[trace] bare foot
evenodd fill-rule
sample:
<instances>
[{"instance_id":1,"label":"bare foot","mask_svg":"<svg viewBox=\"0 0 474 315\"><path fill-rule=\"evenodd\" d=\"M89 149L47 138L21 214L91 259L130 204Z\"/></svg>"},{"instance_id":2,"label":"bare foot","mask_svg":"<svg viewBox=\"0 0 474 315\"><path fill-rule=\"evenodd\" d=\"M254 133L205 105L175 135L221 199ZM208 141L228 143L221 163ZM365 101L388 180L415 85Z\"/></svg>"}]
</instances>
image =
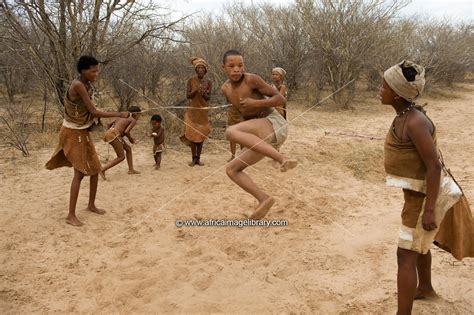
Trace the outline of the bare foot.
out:
<instances>
[{"instance_id":1,"label":"bare foot","mask_svg":"<svg viewBox=\"0 0 474 315\"><path fill-rule=\"evenodd\" d=\"M90 211L97 214L102 215L106 213L106 211L102 209L96 208L98 207L92 206L94 207L88 207L84 210Z\"/></svg>"},{"instance_id":2,"label":"bare foot","mask_svg":"<svg viewBox=\"0 0 474 315\"><path fill-rule=\"evenodd\" d=\"M265 217L265 216L273 205L275 201L273 197L269 197L261 203L259 205L256 210L248 219L259 220Z\"/></svg>"},{"instance_id":3,"label":"bare foot","mask_svg":"<svg viewBox=\"0 0 474 315\"><path fill-rule=\"evenodd\" d=\"M188 163L188 166L193 167L197 164L196 160L194 159L193 158L192 162Z\"/></svg>"},{"instance_id":4,"label":"bare foot","mask_svg":"<svg viewBox=\"0 0 474 315\"><path fill-rule=\"evenodd\" d=\"M99 173L100 177L104 180L107 180L105 175L105 171L101 170Z\"/></svg>"},{"instance_id":5,"label":"bare foot","mask_svg":"<svg viewBox=\"0 0 474 315\"><path fill-rule=\"evenodd\" d=\"M129 175L140 174L142 174L140 172L133 169L131 170L129 170L128 173Z\"/></svg>"},{"instance_id":6,"label":"bare foot","mask_svg":"<svg viewBox=\"0 0 474 315\"><path fill-rule=\"evenodd\" d=\"M160 165L155 165L154 168L155 170L159 170L160 169Z\"/></svg>"},{"instance_id":7,"label":"bare foot","mask_svg":"<svg viewBox=\"0 0 474 315\"><path fill-rule=\"evenodd\" d=\"M227 162L231 162L235 157L233 154L227 161Z\"/></svg>"},{"instance_id":8,"label":"bare foot","mask_svg":"<svg viewBox=\"0 0 474 315\"><path fill-rule=\"evenodd\" d=\"M286 172L288 170L295 168L297 165L297 160L295 159L286 159L280 166L280 171L282 172Z\"/></svg>"},{"instance_id":9,"label":"bare foot","mask_svg":"<svg viewBox=\"0 0 474 315\"><path fill-rule=\"evenodd\" d=\"M200 160L197 160L196 164L200 166L204 166L204 162L203 164Z\"/></svg>"},{"instance_id":10,"label":"bare foot","mask_svg":"<svg viewBox=\"0 0 474 315\"><path fill-rule=\"evenodd\" d=\"M424 299L428 299L437 298L438 296L434 290L435 289L429 288L431 289L425 289L418 287L416 291L415 298L414 298L415 300Z\"/></svg>"},{"instance_id":11,"label":"bare foot","mask_svg":"<svg viewBox=\"0 0 474 315\"><path fill-rule=\"evenodd\" d=\"M77 219L77 217L73 216L68 216L66 219L66 223L71 225L79 227L80 226L85 225L82 222Z\"/></svg>"}]
</instances>

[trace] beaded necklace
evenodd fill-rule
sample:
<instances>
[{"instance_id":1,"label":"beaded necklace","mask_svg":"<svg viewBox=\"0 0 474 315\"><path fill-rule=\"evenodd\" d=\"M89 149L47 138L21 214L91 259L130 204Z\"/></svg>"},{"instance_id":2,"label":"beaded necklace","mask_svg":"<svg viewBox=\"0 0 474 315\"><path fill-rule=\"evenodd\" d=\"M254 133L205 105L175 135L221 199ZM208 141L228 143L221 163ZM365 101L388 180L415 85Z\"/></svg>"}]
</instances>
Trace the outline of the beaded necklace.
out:
<instances>
[{"instance_id":1,"label":"beaded necklace","mask_svg":"<svg viewBox=\"0 0 474 315\"><path fill-rule=\"evenodd\" d=\"M413 103L411 104L405 109L401 111L396 113L396 116L399 117L403 116L405 114L413 109L414 107Z\"/></svg>"}]
</instances>

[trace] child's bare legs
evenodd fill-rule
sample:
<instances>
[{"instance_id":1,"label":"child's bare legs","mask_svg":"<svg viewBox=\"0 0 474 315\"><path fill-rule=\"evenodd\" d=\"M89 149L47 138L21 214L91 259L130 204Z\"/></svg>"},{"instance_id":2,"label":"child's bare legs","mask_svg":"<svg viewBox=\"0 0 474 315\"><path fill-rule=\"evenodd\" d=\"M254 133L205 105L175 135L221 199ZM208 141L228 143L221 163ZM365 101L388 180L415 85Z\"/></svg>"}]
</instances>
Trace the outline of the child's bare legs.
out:
<instances>
[{"instance_id":1,"label":"child's bare legs","mask_svg":"<svg viewBox=\"0 0 474 315\"><path fill-rule=\"evenodd\" d=\"M90 177L90 187L89 202L86 210L102 215L105 214L105 210L97 208L95 205L95 200L97 191L98 183L98 174L97 174Z\"/></svg>"},{"instance_id":2,"label":"child's bare legs","mask_svg":"<svg viewBox=\"0 0 474 315\"><path fill-rule=\"evenodd\" d=\"M123 145L123 149L125 150L127 163L129 169L128 174L140 174L140 172L136 171L133 167L133 160L132 153L132 149L128 144L124 142Z\"/></svg>"},{"instance_id":3,"label":"child's bare legs","mask_svg":"<svg viewBox=\"0 0 474 315\"><path fill-rule=\"evenodd\" d=\"M101 171L100 173L101 177L105 180L106 179L105 175L105 171L109 169L123 161L125 159L124 148L124 147L121 141L117 138L110 142L109 144L113 147L115 152L117 156L116 158L109 162L104 166L103 166Z\"/></svg>"},{"instance_id":4,"label":"child's bare legs","mask_svg":"<svg viewBox=\"0 0 474 315\"><path fill-rule=\"evenodd\" d=\"M253 165L266 156L271 158L283 165L291 161L295 163L297 161L290 160L269 144L261 140L269 137L273 137L273 125L266 119L252 119L229 127L226 131L226 136L229 140L239 144L244 147L241 153L227 165L227 174L233 181L246 191L254 196L259 202L259 206L250 218L255 219L260 219L264 217L274 203L274 199L259 189L249 176L242 171L249 165Z\"/></svg>"},{"instance_id":5,"label":"child's bare legs","mask_svg":"<svg viewBox=\"0 0 474 315\"><path fill-rule=\"evenodd\" d=\"M259 205L254 213L250 218L255 219L260 219L264 217L274 203L274 199L262 191L243 170L248 166L256 163L261 160L264 156L245 147L238 156L227 165L226 171L228 176L238 185L257 199L259 203Z\"/></svg>"},{"instance_id":6,"label":"child's bare legs","mask_svg":"<svg viewBox=\"0 0 474 315\"><path fill-rule=\"evenodd\" d=\"M74 170L74 176L71 184L70 195L69 208L69 212L65 222L74 226L81 226L84 224L80 221L79 221L75 214L75 211L81 182L84 176L81 172L75 169Z\"/></svg>"},{"instance_id":7,"label":"child's bare legs","mask_svg":"<svg viewBox=\"0 0 474 315\"><path fill-rule=\"evenodd\" d=\"M417 272L416 270L418 257L420 256L419 253L401 248L397 248L397 253L398 269L397 280L398 302L398 308L397 315L407 315L411 314L414 299L416 291L417 283Z\"/></svg>"},{"instance_id":8,"label":"child's bare legs","mask_svg":"<svg viewBox=\"0 0 474 315\"><path fill-rule=\"evenodd\" d=\"M415 299L419 299L431 297L436 297L437 295L432 286L431 279L431 263L432 259L430 250L427 254L420 254L417 261L417 270L419 282L418 287L416 291Z\"/></svg>"},{"instance_id":9,"label":"child's bare legs","mask_svg":"<svg viewBox=\"0 0 474 315\"><path fill-rule=\"evenodd\" d=\"M162 154L161 152L157 152L157 154L156 152L154 156L155 164L155 169L159 169L161 165L161 154Z\"/></svg>"},{"instance_id":10,"label":"child's bare legs","mask_svg":"<svg viewBox=\"0 0 474 315\"><path fill-rule=\"evenodd\" d=\"M273 127L269 120L265 119L252 119L229 127L226 131L226 138L232 142L239 143L242 147L251 148L251 150L273 159L283 165L289 161L289 159L272 146L263 140L268 138L273 137Z\"/></svg>"},{"instance_id":11,"label":"child's bare legs","mask_svg":"<svg viewBox=\"0 0 474 315\"><path fill-rule=\"evenodd\" d=\"M85 175L76 169L74 169L74 176L72 181L70 193L69 212L65 222L74 226L81 226L84 224L76 217L75 213L80 187L81 182ZM105 210L99 209L95 206L95 201L98 183L98 174L95 175L91 176L90 183L90 187L89 202L88 206L86 210L94 212L98 214L105 214Z\"/></svg>"}]
</instances>

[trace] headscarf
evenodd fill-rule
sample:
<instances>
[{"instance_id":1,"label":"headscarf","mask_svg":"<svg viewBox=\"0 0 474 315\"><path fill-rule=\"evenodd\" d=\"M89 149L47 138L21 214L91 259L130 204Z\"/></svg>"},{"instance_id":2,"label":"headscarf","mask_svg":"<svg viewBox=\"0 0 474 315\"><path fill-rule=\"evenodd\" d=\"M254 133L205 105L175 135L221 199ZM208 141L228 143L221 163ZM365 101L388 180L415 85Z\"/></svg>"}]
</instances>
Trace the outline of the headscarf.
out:
<instances>
[{"instance_id":1,"label":"headscarf","mask_svg":"<svg viewBox=\"0 0 474 315\"><path fill-rule=\"evenodd\" d=\"M286 73L286 72L283 68L279 67L276 67L272 69L272 72L276 72L279 73L282 79L283 80L284 80Z\"/></svg>"},{"instance_id":2,"label":"headscarf","mask_svg":"<svg viewBox=\"0 0 474 315\"><path fill-rule=\"evenodd\" d=\"M195 69L200 65L203 66L206 70L207 73L208 69L208 65L204 59L197 57L192 57L190 61L191 61L191 63Z\"/></svg>"},{"instance_id":3,"label":"headscarf","mask_svg":"<svg viewBox=\"0 0 474 315\"><path fill-rule=\"evenodd\" d=\"M425 83L425 69L421 66L414 63L410 61L403 60L403 61L393 66L384 72L383 76L385 80L392 90L398 95L408 101L411 102L420 96L423 91ZM402 69L412 67L416 70L417 74L415 77L414 81L407 81L403 74Z\"/></svg>"}]
</instances>

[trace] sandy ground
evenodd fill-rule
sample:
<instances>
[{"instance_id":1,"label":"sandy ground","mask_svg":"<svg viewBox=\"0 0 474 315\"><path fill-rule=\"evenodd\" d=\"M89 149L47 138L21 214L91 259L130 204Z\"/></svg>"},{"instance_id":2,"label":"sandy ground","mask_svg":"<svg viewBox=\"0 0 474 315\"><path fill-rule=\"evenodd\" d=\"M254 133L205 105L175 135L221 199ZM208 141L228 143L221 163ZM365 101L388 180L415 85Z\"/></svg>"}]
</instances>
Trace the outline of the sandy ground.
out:
<instances>
[{"instance_id":1,"label":"sandy ground","mask_svg":"<svg viewBox=\"0 0 474 315\"><path fill-rule=\"evenodd\" d=\"M378 100L370 99L356 106L355 112L334 112L318 109L303 114L305 107L290 104L291 133L281 151L299 159L299 167L287 173L278 173L267 158L249 171L262 187L276 196L276 203L267 219L289 219L289 227L204 227L175 227L175 220L188 218L209 219L246 218L256 204L251 197L236 187L226 176L224 166L229 155L225 141L207 141L202 158L206 166L188 168L189 153L183 145L169 147L163 158L162 170L152 170L151 143L143 142L134 146L135 164L141 175L128 176L125 162L108 172L109 182L99 181L97 205L108 211L104 217L83 211L87 203L89 182L84 180L78 203L78 216L86 225L78 229L65 224L72 171L69 167L49 172L43 167L57 143L34 151L32 157L25 159L8 149L2 148L0 198L1 247L0 256L0 312L4 314L68 312L87 313L260 313L373 314L394 313L396 309L396 243L402 199L401 191L385 187L383 169L383 141L341 135L354 134L383 138L394 116L392 109L378 104ZM466 86L458 99L428 98L428 112L438 127L439 144L448 165L461 182L469 200L474 201L473 86ZM458 262L446 252L433 248L433 282L441 298L430 301L415 301L413 314L468 314L474 311L474 258ZM98 153L103 157L107 155L107 145L96 140Z\"/></svg>"}]
</instances>

